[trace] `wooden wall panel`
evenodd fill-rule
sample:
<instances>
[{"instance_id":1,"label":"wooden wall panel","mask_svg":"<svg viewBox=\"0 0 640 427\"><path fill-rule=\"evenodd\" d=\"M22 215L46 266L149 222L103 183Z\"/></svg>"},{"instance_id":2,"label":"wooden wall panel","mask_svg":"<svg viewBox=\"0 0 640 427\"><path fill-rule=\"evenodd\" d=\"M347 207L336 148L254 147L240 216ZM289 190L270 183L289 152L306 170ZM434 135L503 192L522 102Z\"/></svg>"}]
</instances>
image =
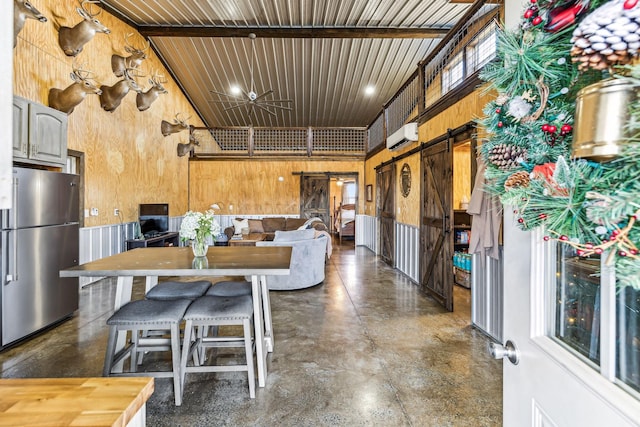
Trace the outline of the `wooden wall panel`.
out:
<instances>
[{"instance_id":1,"label":"wooden wall panel","mask_svg":"<svg viewBox=\"0 0 640 427\"><path fill-rule=\"evenodd\" d=\"M359 172L359 189L360 211L364 198L364 186L361 181L364 171L362 161L323 161L301 160L297 161L239 160L228 160L224 161L190 161L189 196L189 205L192 210L206 210L214 203L218 203L222 209L222 214L252 215L257 214L299 214L300 176L292 174L302 172ZM277 180L282 175L283 181Z\"/></svg>"},{"instance_id":2,"label":"wooden wall panel","mask_svg":"<svg viewBox=\"0 0 640 427\"><path fill-rule=\"evenodd\" d=\"M471 145L469 142L454 146L453 159L453 209L461 209L460 204L464 196L469 202L471 194Z\"/></svg>"},{"instance_id":3,"label":"wooden wall panel","mask_svg":"<svg viewBox=\"0 0 640 427\"><path fill-rule=\"evenodd\" d=\"M148 58L141 64L145 74L157 69L166 76L168 94L160 96L147 111L141 112L136 109L134 91L128 94L118 109L111 113L101 109L98 95L89 95L69 116L68 147L84 153L86 162L84 204L86 208L98 208L99 216L85 218L85 227L137 220L139 203L164 202L170 203L170 216L179 215L188 209L188 157L177 157L177 144L188 140L187 131L165 137L160 132L161 119L171 120L178 111L191 116L189 123L199 127L203 124L153 52L149 49ZM54 24L57 14L62 25L72 26L82 20L75 10L79 3L72 1L32 0L34 6L50 19L45 24L29 19L18 38L14 54L14 94L47 105L49 88L64 88L73 83L70 79L73 58L65 56L58 44L58 34ZM112 53L124 54L124 36L133 33L129 41L138 47L144 44L143 38L130 27L106 12L102 12L97 18L111 30L111 34L96 34L77 57L77 61L96 73L96 80L109 86L120 80L112 72L110 62ZM149 87L146 77L138 80L139 84ZM120 219L113 215L114 207L121 211Z\"/></svg>"}]
</instances>

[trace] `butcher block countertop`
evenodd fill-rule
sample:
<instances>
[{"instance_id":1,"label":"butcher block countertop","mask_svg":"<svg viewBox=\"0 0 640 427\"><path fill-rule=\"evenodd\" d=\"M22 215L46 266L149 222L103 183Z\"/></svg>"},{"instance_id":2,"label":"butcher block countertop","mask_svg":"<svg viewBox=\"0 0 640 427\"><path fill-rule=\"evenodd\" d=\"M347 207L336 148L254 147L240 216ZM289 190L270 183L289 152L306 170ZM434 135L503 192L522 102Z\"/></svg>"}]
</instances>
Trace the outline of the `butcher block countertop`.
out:
<instances>
[{"instance_id":1,"label":"butcher block countertop","mask_svg":"<svg viewBox=\"0 0 640 427\"><path fill-rule=\"evenodd\" d=\"M0 426L126 426L144 406L154 390L154 379L147 377L100 377L96 378L40 378L18 379L0 379Z\"/></svg>"}]
</instances>

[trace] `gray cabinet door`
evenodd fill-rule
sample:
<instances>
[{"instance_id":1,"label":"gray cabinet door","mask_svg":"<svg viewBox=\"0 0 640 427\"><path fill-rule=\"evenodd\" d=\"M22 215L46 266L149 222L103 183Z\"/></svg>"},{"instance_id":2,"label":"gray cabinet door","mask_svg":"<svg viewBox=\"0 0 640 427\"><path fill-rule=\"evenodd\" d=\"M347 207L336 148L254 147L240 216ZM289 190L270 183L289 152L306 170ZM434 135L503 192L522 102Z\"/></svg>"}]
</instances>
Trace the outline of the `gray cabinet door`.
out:
<instances>
[{"instance_id":1,"label":"gray cabinet door","mask_svg":"<svg viewBox=\"0 0 640 427\"><path fill-rule=\"evenodd\" d=\"M14 158L20 158L27 159L29 154L28 147L28 109L29 103L26 99L18 97L14 97L13 102L13 140L12 145Z\"/></svg>"},{"instance_id":2,"label":"gray cabinet door","mask_svg":"<svg viewBox=\"0 0 640 427\"><path fill-rule=\"evenodd\" d=\"M29 107L29 132L30 158L36 160L61 164L66 163L67 147L67 115L54 109L39 104L31 103Z\"/></svg>"}]
</instances>

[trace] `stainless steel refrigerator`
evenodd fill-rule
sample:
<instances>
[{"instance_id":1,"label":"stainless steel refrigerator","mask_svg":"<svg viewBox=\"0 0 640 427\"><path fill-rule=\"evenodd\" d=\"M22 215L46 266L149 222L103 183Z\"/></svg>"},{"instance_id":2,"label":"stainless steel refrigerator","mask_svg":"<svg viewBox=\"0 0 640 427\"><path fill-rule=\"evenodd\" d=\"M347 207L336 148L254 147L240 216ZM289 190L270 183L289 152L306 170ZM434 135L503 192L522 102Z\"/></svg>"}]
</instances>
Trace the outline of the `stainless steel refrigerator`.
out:
<instances>
[{"instance_id":1,"label":"stainless steel refrigerator","mask_svg":"<svg viewBox=\"0 0 640 427\"><path fill-rule=\"evenodd\" d=\"M13 171L13 209L1 211L0 236L0 251L2 275L1 302L1 349L73 314L78 308L78 278L59 278L59 270L78 264L79 254L79 176L49 171L15 167Z\"/></svg>"}]
</instances>

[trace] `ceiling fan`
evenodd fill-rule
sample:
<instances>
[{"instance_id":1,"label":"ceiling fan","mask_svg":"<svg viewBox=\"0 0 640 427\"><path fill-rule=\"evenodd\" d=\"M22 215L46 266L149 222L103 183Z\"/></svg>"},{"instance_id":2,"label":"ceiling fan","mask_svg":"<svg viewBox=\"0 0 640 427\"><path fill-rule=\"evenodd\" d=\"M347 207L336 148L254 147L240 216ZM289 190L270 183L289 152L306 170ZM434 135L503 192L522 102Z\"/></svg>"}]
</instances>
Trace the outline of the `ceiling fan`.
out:
<instances>
[{"instance_id":1,"label":"ceiling fan","mask_svg":"<svg viewBox=\"0 0 640 427\"><path fill-rule=\"evenodd\" d=\"M274 91L270 89L261 94L256 93L255 84L253 73L255 52L255 46L254 41L257 35L251 32L248 37L251 41L252 51L250 73L250 91L241 90L241 96L233 94L229 94L212 90L208 92L229 98L224 100L213 100L210 102L234 104L224 108L223 111L228 111L234 109L246 108L246 112L250 116L255 114L255 107L272 115L276 116L276 112L271 108L292 111L291 107L278 104L281 103L290 103L294 101L287 99L265 99L270 95L272 95Z\"/></svg>"}]
</instances>

